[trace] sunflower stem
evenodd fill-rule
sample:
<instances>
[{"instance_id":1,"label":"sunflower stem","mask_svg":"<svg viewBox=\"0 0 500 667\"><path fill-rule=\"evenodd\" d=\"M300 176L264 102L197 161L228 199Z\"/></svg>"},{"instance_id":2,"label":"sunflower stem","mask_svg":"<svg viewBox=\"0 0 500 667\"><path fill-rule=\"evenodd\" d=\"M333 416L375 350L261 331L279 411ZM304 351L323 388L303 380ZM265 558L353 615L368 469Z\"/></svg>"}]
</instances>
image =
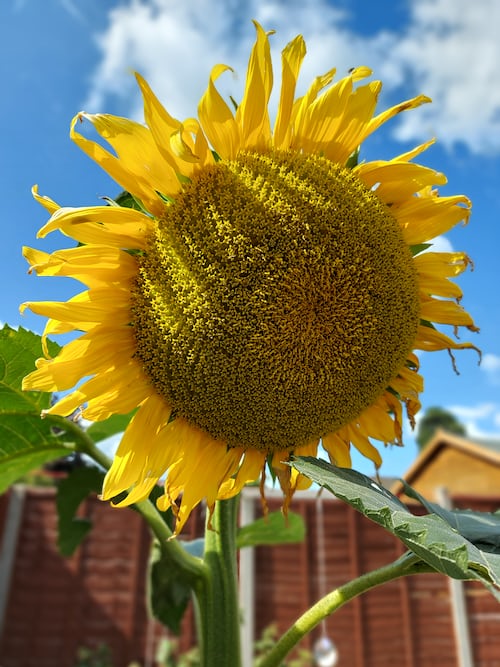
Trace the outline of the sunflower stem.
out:
<instances>
[{"instance_id":1,"label":"sunflower stem","mask_svg":"<svg viewBox=\"0 0 500 667\"><path fill-rule=\"evenodd\" d=\"M241 666L239 607L237 581L237 563L236 534L238 498L216 502L212 517L208 519L205 535L204 563L210 573L196 590L198 631L201 657L200 667L237 667Z\"/></svg>"},{"instance_id":2,"label":"sunflower stem","mask_svg":"<svg viewBox=\"0 0 500 667\"><path fill-rule=\"evenodd\" d=\"M376 570L366 573L331 592L322 598L302 615L295 622L278 641L272 649L258 662L257 667L279 667L286 656L298 643L302 638L318 625L328 616L336 611L349 601L365 592L382 584L407 575L423 572L435 572L432 568L420 560L420 558L411 552L407 552L390 564Z\"/></svg>"}]
</instances>

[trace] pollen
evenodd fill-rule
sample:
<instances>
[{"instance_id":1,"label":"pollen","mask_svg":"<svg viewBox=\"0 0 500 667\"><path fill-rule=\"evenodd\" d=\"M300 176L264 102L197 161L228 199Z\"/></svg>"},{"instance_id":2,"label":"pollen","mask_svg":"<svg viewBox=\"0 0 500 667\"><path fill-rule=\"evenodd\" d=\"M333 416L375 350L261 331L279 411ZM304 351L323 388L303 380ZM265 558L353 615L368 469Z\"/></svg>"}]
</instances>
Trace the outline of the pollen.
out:
<instances>
[{"instance_id":1,"label":"pollen","mask_svg":"<svg viewBox=\"0 0 500 667\"><path fill-rule=\"evenodd\" d=\"M351 171L323 157L288 151L242 153L233 161L218 162L199 171L165 209L148 240L132 295L132 313L137 355L151 384L179 416L231 447L240 446L268 451L294 449L350 423L382 394L406 362L417 335L420 307L416 269L399 225L390 208Z\"/></svg>"}]
</instances>

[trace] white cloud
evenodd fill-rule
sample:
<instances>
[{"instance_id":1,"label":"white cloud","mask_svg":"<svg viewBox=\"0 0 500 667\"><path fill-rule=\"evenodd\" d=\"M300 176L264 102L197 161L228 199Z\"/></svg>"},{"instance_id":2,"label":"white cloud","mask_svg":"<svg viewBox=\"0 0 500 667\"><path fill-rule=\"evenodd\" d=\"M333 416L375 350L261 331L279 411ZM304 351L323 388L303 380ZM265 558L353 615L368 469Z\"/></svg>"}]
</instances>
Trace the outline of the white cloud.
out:
<instances>
[{"instance_id":1,"label":"white cloud","mask_svg":"<svg viewBox=\"0 0 500 667\"><path fill-rule=\"evenodd\" d=\"M500 150L500 76L498 66L500 59L500 41L497 36L500 23L500 4L495 0L412 0L412 21L406 34L394 43L394 51L391 56L397 60L415 88L430 96L434 103L423 108L421 114L407 114L402 117L396 134L399 138L405 140L420 140L436 134L440 141L450 146L463 142L474 153L493 153Z\"/></svg>"},{"instance_id":2,"label":"white cloud","mask_svg":"<svg viewBox=\"0 0 500 667\"><path fill-rule=\"evenodd\" d=\"M434 252L454 252L453 246L450 241L447 237L441 235L437 237L432 240L432 246L427 251Z\"/></svg>"},{"instance_id":3,"label":"white cloud","mask_svg":"<svg viewBox=\"0 0 500 667\"><path fill-rule=\"evenodd\" d=\"M393 124L396 139L418 143L435 135L448 148L463 142L471 151L489 153L500 151L500 41L496 33L500 20L500 3L494 0L411 0L410 21L398 31L381 30L367 37L347 29L346 15L326 0L249 0L246 4L233 0L198 0L194 3L165 0L131 0L110 11L108 29L97 38L102 58L91 79L91 88L85 105L90 112L109 109L110 98L118 98L120 112L140 116L139 104L130 70L137 69L146 77L170 112L180 118L195 115L197 101L205 88L212 65L221 62L233 66L238 76L224 75L219 83L222 94L240 98L249 51L255 35L250 20L255 17L268 29L276 29L278 34L272 39L277 80L279 75L278 54L289 39L302 32L307 42L308 54L303 66L299 90L315 76L337 66L340 75L355 65L368 64L394 99L425 92L435 103L399 117Z\"/></svg>"},{"instance_id":4,"label":"white cloud","mask_svg":"<svg viewBox=\"0 0 500 667\"><path fill-rule=\"evenodd\" d=\"M235 0L198 0L196 5L189 3L173 3L169 0L151 0L147 2L132 0L129 4L118 6L110 12L108 30L96 38L103 57L91 80L91 89L84 107L90 111L102 110L111 95L122 99L122 107L130 99L134 84L131 70L137 70L149 81L156 93L172 114L181 118L195 114L197 101L205 89L212 66L220 62L230 65L235 71L235 75L226 74L218 83L222 93L240 98L250 50L255 34L251 21L254 17L268 29L277 29L280 37L272 40L272 45L279 52L286 42L300 32L311 32L321 38L317 41L322 43L335 32L335 27L343 15L331 7L326 0L295 1L288 3L278 0L274 2L251 1L242 6ZM322 71L330 68L333 60L326 58L321 65ZM346 53L347 38L339 50ZM346 59L346 71L352 64L351 59ZM128 109L127 113L138 114L138 109ZM354 55L354 45L348 49Z\"/></svg>"},{"instance_id":5,"label":"white cloud","mask_svg":"<svg viewBox=\"0 0 500 667\"><path fill-rule=\"evenodd\" d=\"M488 353L483 355L480 368L486 373L492 383L496 385L500 384L500 356Z\"/></svg>"}]
</instances>

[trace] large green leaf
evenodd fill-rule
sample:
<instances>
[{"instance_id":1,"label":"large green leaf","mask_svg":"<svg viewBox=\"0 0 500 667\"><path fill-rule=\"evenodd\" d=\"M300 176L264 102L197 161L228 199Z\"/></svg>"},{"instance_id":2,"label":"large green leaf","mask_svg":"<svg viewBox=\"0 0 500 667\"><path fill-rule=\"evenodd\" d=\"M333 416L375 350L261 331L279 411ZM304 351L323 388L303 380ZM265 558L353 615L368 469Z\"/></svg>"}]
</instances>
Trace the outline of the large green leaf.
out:
<instances>
[{"instance_id":1,"label":"large green leaf","mask_svg":"<svg viewBox=\"0 0 500 667\"><path fill-rule=\"evenodd\" d=\"M377 523L396 536L416 555L435 570L457 579L476 579L486 585L500 601L500 554L483 550L480 543L476 544L459 532L460 522L454 528L441 516L434 514L415 517L399 499L368 477L356 471L331 465L324 461L310 457L301 457L292 463L298 471L325 488L373 521Z\"/></svg>"},{"instance_id":2,"label":"large green leaf","mask_svg":"<svg viewBox=\"0 0 500 667\"><path fill-rule=\"evenodd\" d=\"M265 517L260 518L251 523L240 528L237 534L237 548L252 547L262 545L274 545L288 543L295 543L303 541L305 534L305 525L302 517L295 513L289 512L287 518L279 511L270 513Z\"/></svg>"},{"instance_id":3,"label":"large green leaf","mask_svg":"<svg viewBox=\"0 0 500 667\"><path fill-rule=\"evenodd\" d=\"M71 556L91 528L91 522L87 519L74 516L77 510L83 500L92 492L100 493L105 473L94 467L84 466L73 469L66 478L60 481L58 485L57 495L58 529L58 548L62 555Z\"/></svg>"},{"instance_id":4,"label":"large green leaf","mask_svg":"<svg viewBox=\"0 0 500 667\"><path fill-rule=\"evenodd\" d=\"M69 454L73 448L75 439L74 429L59 417L40 418L41 410L50 406L51 395L43 392L23 392L21 386L23 377L35 369L35 360L42 355L41 341L40 337L24 329L15 330L5 325L0 331L0 493L25 474L47 462ZM55 344L49 343L50 354L56 354L58 348Z\"/></svg>"},{"instance_id":5,"label":"large green leaf","mask_svg":"<svg viewBox=\"0 0 500 667\"><path fill-rule=\"evenodd\" d=\"M431 513L438 515L448 523L454 529L484 551L500 554L500 512L493 513L468 510L453 509L449 510L444 508L437 504L429 501L419 494L416 490L411 487L402 479L404 490L407 496L419 502Z\"/></svg>"}]
</instances>

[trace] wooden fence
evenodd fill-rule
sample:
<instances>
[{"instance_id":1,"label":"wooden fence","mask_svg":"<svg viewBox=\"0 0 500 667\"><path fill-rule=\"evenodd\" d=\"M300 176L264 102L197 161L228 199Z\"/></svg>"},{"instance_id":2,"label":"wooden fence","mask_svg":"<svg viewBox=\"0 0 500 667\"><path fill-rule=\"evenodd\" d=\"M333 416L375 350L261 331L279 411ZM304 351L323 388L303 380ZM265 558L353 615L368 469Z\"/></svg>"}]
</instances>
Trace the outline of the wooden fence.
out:
<instances>
[{"instance_id":1,"label":"wooden fence","mask_svg":"<svg viewBox=\"0 0 500 667\"><path fill-rule=\"evenodd\" d=\"M92 531L71 559L60 556L56 546L57 521L53 488L17 488L0 498L0 533L3 537L0 568L0 667L75 667L78 647L106 644L111 650L114 667L127 667L133 660L143 667L154 667L155 644L166 631L148 617L145 601L145 576L151 535L137 514L128 509L116 510L92 497L82 503L79 514L93 521ZM324 497L324 581L319 577L318 514L313 494L295 498L291 508L305 517L308 534L304 543L255 549L253 563L254 594L252 619L256 635L274 622L282 632L321 595L324 585L331 589L364 572L388 563L402 553L402 546L386 532L339 501ZM340 667L459 667L459 646L454 628L449 580L440 575L422 574L387 584L349 603L326 622L327 635L338 645ZM478 584L467 582L464 587L468 626L474 667L500 667L500 607L491 595ZM453 498L454 504L485 510L497 509L500 498ZM185 616L180 644L183 650L195 642L192 610ZM189 539L202 533L202 511L192 515L184 536ZM310 648L318 633L304 640L303 647ZM278 499L269 498L271 509L279 506ZM255 499L257 516L260 502Z\"/></svg>"}]
</instances>

